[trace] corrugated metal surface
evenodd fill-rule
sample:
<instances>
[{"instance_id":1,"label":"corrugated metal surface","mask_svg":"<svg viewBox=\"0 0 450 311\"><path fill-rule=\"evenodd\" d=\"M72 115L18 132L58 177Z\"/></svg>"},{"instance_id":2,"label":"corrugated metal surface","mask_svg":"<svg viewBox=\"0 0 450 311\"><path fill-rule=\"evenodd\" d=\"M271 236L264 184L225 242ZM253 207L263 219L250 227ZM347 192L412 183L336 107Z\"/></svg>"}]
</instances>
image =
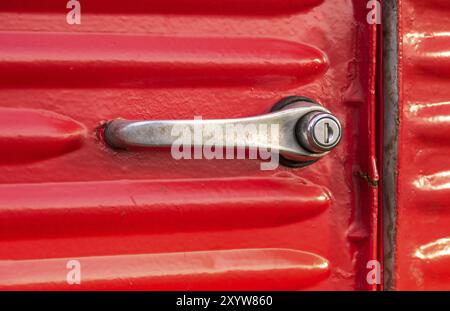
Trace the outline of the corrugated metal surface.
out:
<instances>
[{"instance_id":1,"label":"corrugated metal surface","mask_svg":"<svg viewBox=\"0 0 450 311\"><path fill-rule=\"evenodd\" d=\"M448 20L450 5L449 1L435 1L401 0L400 5L401 12L400 19L401 56L400 61L400 134L399 138L397 239L395 287L404 290L449 290L450 264L450 207L449 203L450 187L450 161L449 157L450 127L450 99L449 95L450 81L448 77L450 72L450 30Z\"/></svg>"},{"instance_id":2,"label":"corrugated metal surface","mask_svg":"<svg viewBox=\"0 0 450 311\"><path fill-rule=\"evenodd\" d=\"M366 261L377 258L377 165L375 155L375 28L366 23L367 10L365 1L319 0L299 1L259 0L183 1L127 1L126 11L121 1L82 1L81 25L67 25L65 1L4 1L0 3L0 233L0 289L374 289L366 281ZM260 171L258 161L174 161L167 152L140 153L111 151L97 135L96 130L106 120L118 118L151 119L230 118L265 113L281 98L294 94L317 99L337 115L343 123L345 134L341 145L331 154L312 166L302 169L279 168L275 171ZM71 286L66 283L66 263L73 258L81 261L82 285Z\"/></svg>"}]
</instances>

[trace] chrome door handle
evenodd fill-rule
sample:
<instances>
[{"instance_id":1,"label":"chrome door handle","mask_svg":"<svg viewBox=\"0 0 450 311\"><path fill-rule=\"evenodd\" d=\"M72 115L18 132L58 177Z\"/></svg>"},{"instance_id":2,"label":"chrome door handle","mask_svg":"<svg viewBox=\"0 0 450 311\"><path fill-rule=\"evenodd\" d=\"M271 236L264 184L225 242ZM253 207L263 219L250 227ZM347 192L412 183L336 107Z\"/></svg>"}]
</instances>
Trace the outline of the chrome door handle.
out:
<instances>
[{"instance_id":1,"label":"chrome door handle","mask_svg":"<svg viewBox=\"0 0 450 311\"><path fill-rule=\"evenodd\" d=\"M209 127L215 129L220 128L225 129L222 133L229 135L227 128L238 128L235 138L222 137L223 148L268 148L272 152L278 152L280 156L280 162L288 166L299 167L313 163L328 153L341 141L342 131L339 120L321 105L307 98L292 96L279 101L269 113L252 117L234 119L190 120L124 120L118 119L107 122L104 132L105 141L113 148L126 149L140 149L170 147L174 144L177 138L174 134L174 129L178 127L194 133L196 129ZM203 135L200 140L192 139L192 147L201 147L207 144L211 137ZM273 134L269 129L278 127L278 134ZM262 126L268 131L255 131ZM232 146L226 142L233 142Z\"/></svg>"}]
</instances>

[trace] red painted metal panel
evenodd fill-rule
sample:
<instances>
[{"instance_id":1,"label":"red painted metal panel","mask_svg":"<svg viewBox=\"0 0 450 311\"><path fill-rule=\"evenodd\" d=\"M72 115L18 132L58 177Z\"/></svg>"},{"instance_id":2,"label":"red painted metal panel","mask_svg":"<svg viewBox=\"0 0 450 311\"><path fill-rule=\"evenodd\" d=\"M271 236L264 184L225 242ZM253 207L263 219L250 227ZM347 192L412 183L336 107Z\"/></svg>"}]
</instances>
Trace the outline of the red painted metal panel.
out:
<instances>
[{"instance_id":1,"label":"red painted metal panel","mask_svg":"<svg viewBox=\"0 0 450 311\"><path fill-rule=\"evenodd\" d=\"M1 64L0 69L3 73L0 83L6 87L64 87L68 85L75 87L150 87L237 86L253 86L287 88L291 86L313 81L327 70L328 66L326 56L315 48L293 42L272 39L248 38L204 38L132 35L120 34L77 34L43 33L38 36L31 32L1 33L2 51L0 57L4 60ZM44 67L46 74L36 80ZM35 53L30 47L39 51ZM240 73L246 71L245 77Z\"/></svg>"},{"instance_id":2,"label":"red painted metal panel","mask_svg":"<svg viewBox=\"0 0 450 311\"><path fill-rule=\"evenodd\" d=\"M325 259L314 254L292 250L278 249L247 249L222 251L190 252L107 256L99 257L84 257L79 259L83 264L83 281L81 285L72 286L59 276L65 273L65 267L70 258L45 259L33 260L0 261L1 270L10 271L4 275L0 289L17 289L24 290L42 287L49 289L124 290L128 289L139 290L153 289L164 290L227 290L231 288L237 290L297 290L325 279L329 274L329 265ZM23 275L16 271L27 271Z\"/></svg>"},{"instance_id":3,"label":"red painted metal panel","mask_svg":"<svg viewBox=\"0 0 450 311\"><path fill-rule=\"evenodd\" d=\"M67 152L73 151L81 147L86 135L86 130L83 125L63 115L43 110L0 108L0 144L4 151L0 155L0 163L5 164L18 164L38 161L53 157L59 156Z\"/></svg>"},{"instance_id":4,"label":"red painted metal panel","mask_svg":"<svg viewBox=\"0 0 450 311\"><path fill-rule=\"evenodd\" d=\"M399 20L400 56L400 125L399 140L397 233L395 287L404 290L449 290L450 262L450 230L449 197L450 193L449 148L450 107L449 96L450 81L448 77L450 70L450 35L448 25L449 1L437 1L401 0L400 5L401 12Z\"/></svg>"},{"instance_id":5,"label":"red painted metal panel","mask_svg":"<svg viewBox=\"0 0 450 311\"><path fill-rule=\"evenodd\" d=\"M2 1L0 6L0 120L17 120L0 126L0 149L10 155L0 158L0 288L7 289L315 289L329 290L376 289L366 282L367 262L377 258L377 173L375 116L376 28L366 23L367 10L365 1L319 0L300 1L250 0L212 2L199 0L188 6L178 0L148 2L132 0L124 12L120 1L83 1L81 25L67 25L65 2L58 6L55 1ZM339 117L344 126L344 139L337 149L314 165L301 169L280 167L275 171L260 171L258 161L228 160L174 161L167 152L122 152L109 149L97 134L97 129L104 121L121 117L129 119L174 119L243 117L268 112L276 100L294 94L306 96L319 101ZM81 262L82 284L73 288L66 283L66 264L71 258ZM35 145L38 137L42 147Z\"/></svg>"}]
</instances>

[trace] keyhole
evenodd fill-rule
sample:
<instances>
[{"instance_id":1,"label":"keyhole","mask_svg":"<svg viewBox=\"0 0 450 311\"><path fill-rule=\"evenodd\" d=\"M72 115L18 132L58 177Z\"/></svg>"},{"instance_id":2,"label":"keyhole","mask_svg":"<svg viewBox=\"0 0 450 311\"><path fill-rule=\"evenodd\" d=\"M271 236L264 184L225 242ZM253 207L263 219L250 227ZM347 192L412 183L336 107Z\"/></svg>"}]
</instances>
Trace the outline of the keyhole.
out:
<instances>
[{"instance_id":1,"label":"keyhole","mask_svg":"<svg viewBox=\"0 0 450 311\"><path fill-rule=\"evenodd\" d=\"M328 121L324 125L324 142L325 144L329 144L331 139L333 135L333 130Z\"/></svg>"},{"instance_id":2,"label":"keyhole","mask_svg":"<svg viewBox=\"0 0 450 311\"><path fill-rule=\"evenodd\" d=\"M329 151L339 143L341 136L341 127L339 121L333 116L327 113L322 113L314 112L301 119L304 121L297 123L301 126L297 125L296 132L297 137L302 145L307 149L315 153L320 153Z\"/></svg>"}]
</instances>

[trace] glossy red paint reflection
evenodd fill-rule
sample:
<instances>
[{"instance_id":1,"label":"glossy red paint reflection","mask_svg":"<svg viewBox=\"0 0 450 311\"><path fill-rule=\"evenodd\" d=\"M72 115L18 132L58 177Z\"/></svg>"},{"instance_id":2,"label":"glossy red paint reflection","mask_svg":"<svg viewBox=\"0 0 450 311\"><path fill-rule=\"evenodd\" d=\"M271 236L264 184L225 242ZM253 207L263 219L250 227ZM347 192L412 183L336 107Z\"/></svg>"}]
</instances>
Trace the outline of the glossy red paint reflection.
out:
<instances>
[{"instance_id":1,"label":"glossy red paint reflection","mask_svg":"<svg viewBox=\"0 0 450 311\"><path fill-rule=\"evenodd\" d=\"M436 1L404 0L400 2L399 35L401 39L399 64L400 74L400 123L398 177L397 228L395 274L395 288L402 290L450 290L449 273L450 247L448 241L450 234L449 196L450 192L450 161L449 157L450 99L449 95L450 83L448 76L450 69L450 35L448 27L449 1Z\"/></svg>"}]
</instances>

